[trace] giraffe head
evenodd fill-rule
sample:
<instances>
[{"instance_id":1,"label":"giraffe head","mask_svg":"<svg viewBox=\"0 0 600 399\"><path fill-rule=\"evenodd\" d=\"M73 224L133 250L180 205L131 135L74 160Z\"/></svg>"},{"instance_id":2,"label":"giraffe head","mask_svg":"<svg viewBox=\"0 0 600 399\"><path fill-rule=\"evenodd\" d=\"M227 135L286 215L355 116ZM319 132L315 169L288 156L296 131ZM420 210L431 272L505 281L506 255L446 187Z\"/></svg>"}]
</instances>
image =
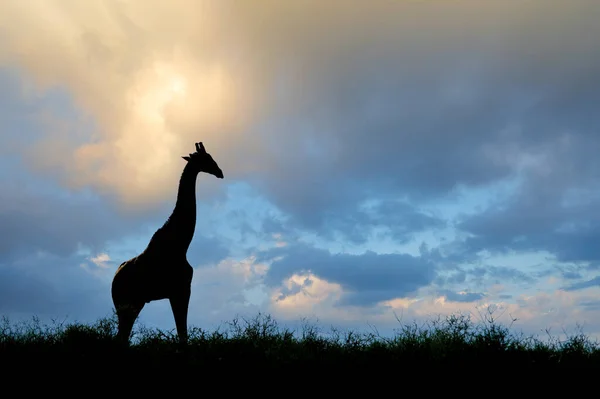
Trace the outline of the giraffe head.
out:
<instances>
[{"instance_id":1,"label":"giraffe head","mask_svg":"<svg viewBox=\"0 0 600 399\"><path fill-rule=\"evenodd\" d=\"M222 171L210 154L206 152L202 142L195 143L196 151L188 156L181 157L186 160L189 166L199 173L200 172L211 174L217 177L222 179L224 176Z\"/></svg>"}]
</instances>

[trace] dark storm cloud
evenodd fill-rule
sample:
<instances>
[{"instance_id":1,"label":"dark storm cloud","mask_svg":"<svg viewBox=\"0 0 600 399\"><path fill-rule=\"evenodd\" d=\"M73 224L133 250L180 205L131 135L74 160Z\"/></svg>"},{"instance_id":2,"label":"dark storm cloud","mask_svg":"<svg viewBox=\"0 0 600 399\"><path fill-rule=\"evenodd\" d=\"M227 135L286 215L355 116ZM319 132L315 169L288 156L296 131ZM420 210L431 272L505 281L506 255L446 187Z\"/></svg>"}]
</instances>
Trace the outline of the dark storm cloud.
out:
<instances>
[{"instance_id":1,"label":"dark storm cloud","mask_svg":"<svg viewBox=\"0 0 600 399\"><path fill-rule=\"evenodd\" d=\"M0 266L0 313L4 315L8 313L29 313L48 312L52 311L56 304L54 300L58 294L54 288L47 284L47 282L34 274L23 273L16 269L4 266Z\"/></svg>"},{"instance_id":2,"label":"dark storm cloud","mask_svg":"<svg viewBox=\"0 0 600 399\"><path fill-rule=\"evenodd\" d=\"M128 233L136 232L138 226L132 221L128 221L111 212L99 201L92 199L57 198L50 195L43 196L38 194L22 192L0 193L0 235L4 238L0 243L0 259L12 258L37 251L42 251L61 256L67 256L77 251L81 245L95 251L102 250L108 240L117 240Z\"/></svg>"},{"instance_id":3,"label":"dark storm cloud","mask_svg":"<svg viewBox=\"0 0 600 399\"><path fill-rule=\"evenodd\" d=\"M600 286L600 276L599 276L589 280L573 284L565 288L567 291L571 291L584 289L597 286Z\"/></svg>"},{"instance_id":4,"label":"dark storm cloud","mask_svg":"<svg viewBox=\"0 0 600 399\"><path fill-rule=\"evenodd\" d=\"M404 254L378 254L368 251L361 255L339 254L332 254L325 250L317 249L302 245L294 245L275 249L264 252L259 255L259 261L271 260L282 255L282 259L275 259L271 265L265 280L268 285L278 285L285 279L296 273L309 272L330 282L340 284L348 294L341 300L343 304L366 305L372 305L380 301L396 298L413 294L418 288L428 285L435 276L435 265L425 259Z\"/></svg>"},{"instance_id":5,"label":"dark storm cloud","mask_svg":"<svg viewBox=\"0 0 600 399\"><path fill-rule=\"evenodd\" d=\"M565 279L569 280L578 279L582 278L582 275L580 273L572 271L566 271L562 273L562 277Z\"/></svg>"},{"instance_id":6,"label":"dark storm cloud","mask_svg":"<svg viewBox=\"0 0 600 399\"><path fill-rule=\"evenodd\" d=\"M459 298L447 290L454 289L458 289L466 284L471 287L479 287L480 290L495 284L501 284L530 285L534 284L539 280L539 276L524 272L516 268L503 266L495 266L489 265L472 267L460 266L455 266L449 267L443 260L436 263L440 272L433 282L437 287L443 288L444 296L447 292L453 298Z\"/></svg>"},{"instance_id":7,"label":"dark storm cloud","mask_svg":"<svg viewBox=\"0 0 600 399\"><path fill-rule=\"evenodd\" d=\"M59 317L65 316L83 318L89 320L109 315L111 311L110 290L108 283L87 272L81 265L88 264L91 271L111 273L112 269L104 271L77 252L85 247L94 254L103 249L108 240L117 241L128 233L135 233L137 225L112 213L104 206L94 199L71 196L64 192L59 196L56 190L30 190L25 187L35 186L36 180L24 173L26 177L13 189L0 192L0 277L0 312L10 317L20 314Z\"/></svg>"},{"instance_id":8,"label":"dark storm cloud","mask_svg":"<svg viewBox=\"0 0 600 399\"><path fill-rule=\"evenodd\" d=\"M443 290L438 294L445 296L449 301L456 302L472 302L477 301L483 299L486 295L482 293L458 292L447 290Z\"/></svg>"},{"instance_id":9,"label":"dark storm cloud","mask_svg":"<svg viewBox=\"0 0 600 399\"><path fill-rule=\"evenodd\" d=\"M10 317L14 315L25 314L40 316L59 317L67 317L71 320L76 319L91 321L111 314L112 304L110 297L110 290L105 281L95 276L79 265L87 263L93 272L111 273L107 270L101 270L82 255L58 256L47 254L26 255L10 265L0 265L0 314Z\"/></svg>"},{"instance_id":10,"label":"dark storm cloud","mask_svg":"<svg viewBox=\"0 0 600 399\"><path fill-rule=\"evenodd\" d=\"M437 285L456 284L460 284L465 282L467 278L468 274L463 270L459 270L457 271L455 270L450 273L443 276L438 276L435 281Z\"/></svg>"},{"instance_id":11,"label":"dark storm cloud","mask_svg":"<svg viewBox=\"0 0 600 399\"><path fill-rule=\"evenodd\" d=\"M144 215L129 216L118 213L106 203L97 198L91 198L63 193L46 193L45 197L40 194L14 191L10 194L0 192L0 236L4 237L0 244L0 263L13 261L22 256L40 251L59 256L68 256L83 248L96 252L105 251L107 245L135 235L147 237L148 242L155 228L160 227L169 214L170 210L166 212L164 218L155 215L151 217ZM199 264L215 263L226 257L229 252L217 238L204 236L201 232L196 232L188 253L188 259Z\"/></svg>"},{"instance_id":12,"label":"dark storm cloud","mask_svg":"<svg viewBox=\"0 0 600 399\"><path fill-rule=\"evenodd\" d=\"M226 248L222 241L213 237L207 237L199 233L195 233L194 238L188 250L187 257L188 260L192 266L215 264L229 256L230 250Z\"/></svg>"},{"instance_id":13,"label":"dark storm cloud","mask_svg":"<svg viewBox=\"0 0 600 399\"><path fill-rule=\"evenodd\" d=\"M538 164L523 173L522 182L513 196L506 202L490 208L482 213L468 217L457 224L458 228L472 235L464 241L464 247L473 253L485 249L492 252L504 252L512 250L530 251L543 250L555 255L558 260L564 262L592 262L597 263L600 259L600 251L596 244L600 236L600 164L592 152L600 150L600 136L586 135L575 132L564 135L562 139L550 140L540 146L544 150L540 152Z\"/></svg>"},{"instance_id":14,"label":"dark storm cloud","mask_svg":"<svg viewBox=\"0 0 600 399\"><path fill-rule=\"evenodd\" d=\"M269 157L272 166L260 184L265 193L283 211L293 216L296 223L325 235L332 230L341 230L340 237L356 242L364 241L375 221L365 220L358 207L363 202L376 197L407 199L418 213L419 206L451 195L457 186L479 187L521 175L529 186L524 194L500 209L464 221L460 228L477 236L467 244L469 252L484 248L549 249L565 260L597 258L596 246L590 245L598 236L594 220L576 228L576 232L547 235L567 222L600 213L596 201L564 210L561 202L569 191L594 187L599 181L600 165L596 155L600 149L597 106L600 101L600 52L594 38L600 37L600 5L594 1L577 1L570 4L531 2L521 8L515 3L481 9L480 22L468 22L469 31L454 22L462 18L451 13L444 28L427 30L428 18L421 29L383 44L374 43L370 51L338 54L345 60L336 64L335 73L325 70L315 85L303 80L302 90L289 92L303 100L301 108L291 100L275 110L281 119L269 124L279 137L272 142L279 152ZM399 209L384 209L376 224L399 227L400 234L389 233L402 242L418 214ZM531 161L539 160L538 170L532 170Z\"/></svg>"},{"instance_id":15,"label":"dark storm cloud","mask_svg":"<svg viewBox=\"0 0 600 399\"><path fill-rule=\"evenodd\" d=\"M410 241L414 234L426 230L446 227L446 222L440 218L424 213L414 206L400 201L387 199L365 209L359 208L333 212L329 215L324 217L324 223L320 231L328 238L333 238L335 234L339 234L342 238L354 243L362 244L372 237L373 229L380 227L388 228L386 234L399 242L405 242Z\"/></svg>"},{"instance_id":16,"label":"dark storm cloud","mask_svg":"<svg viewBox=\"0 0 600 399\"><path fill-rule=\"evenodd\" d=\"M536 282L534 278L518 269L504 266L493 266L487 265L484 267L477 267L471 270L470 269L470 274L476 278L486 278L491 280L495 284L508 281L516 283L531 283Z\"/></svg>"}]
</instances>

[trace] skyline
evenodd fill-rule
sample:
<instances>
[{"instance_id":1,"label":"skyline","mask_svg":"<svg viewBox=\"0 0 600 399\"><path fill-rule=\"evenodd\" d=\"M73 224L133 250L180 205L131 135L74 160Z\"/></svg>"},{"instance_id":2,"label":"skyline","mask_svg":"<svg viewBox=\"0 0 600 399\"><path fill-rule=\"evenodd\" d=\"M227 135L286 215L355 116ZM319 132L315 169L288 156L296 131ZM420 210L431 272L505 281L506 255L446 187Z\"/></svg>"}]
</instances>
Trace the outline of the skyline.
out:
<instances>
[{"instance_id":1,"label":"skyline","mask_svg":"<svg viewBox=\"0 0 600 399\"><path fill-rule=\"evenodd\" d=\"M0 313L16 318L39 317L91 321L111 314L110 283L119 264L142 251L174 207L179 176L195 142L202 141L226 174L222 181L203 174L197 180L198 220L187 258L195 268L188 323L208 329L236 317L264 312L285 323L316 317L322 325L368 329L370 324L385 332L398 327L395 315L423 321L435 315L497 307L503 324L517 317L514 328L539 335L547 328L558 334L582 324L585 334L600 338L600 223L598 114L600 57L594 38L600 37L600 4L594 0L466 1L338 1L276 2L175 0L167 5L159 1L89 1L85 5L51 0L8 4L0 18L0 230ZM167 300L147 304L139 317L143 324L171 329L175 326Z\"/></svg>"}]
</instances>

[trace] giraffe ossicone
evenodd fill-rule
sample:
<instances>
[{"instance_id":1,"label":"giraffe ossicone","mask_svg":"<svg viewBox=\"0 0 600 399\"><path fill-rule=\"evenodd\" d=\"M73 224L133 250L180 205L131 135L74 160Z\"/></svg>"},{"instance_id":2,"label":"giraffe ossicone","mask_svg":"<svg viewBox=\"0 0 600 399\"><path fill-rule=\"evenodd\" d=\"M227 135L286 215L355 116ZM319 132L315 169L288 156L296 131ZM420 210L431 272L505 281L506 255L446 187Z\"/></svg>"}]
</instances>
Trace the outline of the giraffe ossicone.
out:
<instances>
[{"instance_id":1,"label":"giraffe ossicone","mask_svg":"<svg viewBox=\"0 0 600 399\"><path fill-rule=\"evenodd\" d=\"M135 257L124 262L118 267L112 282L111 293L118 319L117 339L128 345L134 323L145 304L156 300L169 299L180 343L187 344L187 320L193 270L187 259L187 252L193 238L196 222L196 181L199 173L207 173L219 178L224 178L223 172L205 148L202 142L195 143L196 152L183 157L187 162L181 174L175 207L168 219L154 234L145 250Z\"/></svg>"}]
</instances>

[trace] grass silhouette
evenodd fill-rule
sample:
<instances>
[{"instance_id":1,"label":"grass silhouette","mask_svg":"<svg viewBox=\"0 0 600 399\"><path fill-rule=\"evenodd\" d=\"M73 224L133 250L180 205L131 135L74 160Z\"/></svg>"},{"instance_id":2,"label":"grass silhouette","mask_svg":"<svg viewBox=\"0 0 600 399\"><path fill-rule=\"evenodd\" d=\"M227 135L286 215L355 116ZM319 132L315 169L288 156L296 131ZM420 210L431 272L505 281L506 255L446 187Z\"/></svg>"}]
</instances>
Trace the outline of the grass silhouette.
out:
<instances>
[{"instance_id":1,"label":"grass silhouette","mask_svg":"<svg viewBox=\"0 0 600 399\"><path fill-rule=\"evenodd\" d=\"M252 370L290 370L301 366L305 369L370 371L411 370L425 370L429 372L457 368L466 371L501 366L523 369L591 368L600 366L599 346L582 333L573 334L562 340L550 337L545 340L512 332L510 327L497 323L490 312L481 322L475 323L469 315L460 314L437 318L422 324L401 324L393 337L383 337L376 333L341 332L335 329L325 334L316 324L304 323L301 329L293 330L281 327L270 315L259 314L251 319L237 318L212 332L196 327L189 328L189 342L186 352L177 352L177 334L136 324L130 348L120 347L115 339L117 322L115 316L100 319L93 324L61 323L42 324L36 317L27 322L11 323L7 316L0 319L0 358L4 367L25 368L29 373L60 367L95 370L109 368L111 374L128 369L153 371L185 369L194 371L241 372Z\"/></svg>"}]
</instances>

